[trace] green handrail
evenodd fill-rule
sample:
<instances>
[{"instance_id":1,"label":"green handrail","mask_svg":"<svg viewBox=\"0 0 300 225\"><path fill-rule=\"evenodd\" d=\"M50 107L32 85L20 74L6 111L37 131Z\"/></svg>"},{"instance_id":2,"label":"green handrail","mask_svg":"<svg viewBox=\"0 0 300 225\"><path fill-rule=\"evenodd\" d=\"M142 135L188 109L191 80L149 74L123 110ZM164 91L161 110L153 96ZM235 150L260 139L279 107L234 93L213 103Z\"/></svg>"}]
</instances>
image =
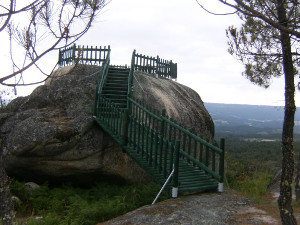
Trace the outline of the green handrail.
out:
<instances>
[{"instance_id":1,"label":"green handrail","mask_svg":"<svg viewBox=\"0 0 300 225\"><path fill-rule=\"evenodd\" d=\"M96 91L95 102L94 111L94 115L96 116L98 115L99 107L100 101L99 103L101 93L103 88L103 86L106 80L108 72L110 61L110 55L111 49L110 51L110 46L108 46L108 50L107 53L106 58L102 65L102 68L98 85Z\"/></svg>"},{"instance_id":2,"label":"green handrail","mask_svg":"<svg viewBox=\"0 0 300 225\"><path fill-rule=\"evenodd\" d=\"M131 98L127 98L131 106L128 110L132 113L129 116L131 121L134 121L136 127L141 128L143 125L146 132L146 136L150 136L150 132L153 132L158 137L159 141L154 141L154 143L160 143L153 149L159 148L159 151L156 151L155 154L161 154L160 149L162 149L161 144L165 148L171 145L175 145L176 140L182 141L181 142L179 154L189 162L191 162L205 171L220 182L223 182L224 172L224 150L225 140L221 138L221 149L198 136L191 131L184 128L179 125L174 121L165 115L165 110L160 113L154 113L149 107L145 106L140 102ZM166 162L162 162L158 161L158 167L160 171L164 170L165 175L170 169L166 170ZM136 137L131 137L131 145L135 145ZM138 132L134 128L131 132L133 136ZM218 164L216 161L216 153L218 156ZM203 147L205 147L207 151L203 152ZM165 160L168 156L163 157L159 157L160 159L165 158ZM145 152L145 154L151 154L151 152ZM216 167L218 167L219 171L216 171ZM203 161L204 157L203 156L205 153L205 160ZM149 143L145 143L147 147Z\"/></svg>"},{"instance_id":3,"label":"green handrail","mask_svg":"<svg viewBox=\"0 0 300 225\"><path fill-rule=\"evenodd\" d=\"M127 96L130 97L131 97L132 88L133 82L134 71L135 65L135 58L136 50L134 50L132 54L131 63L129 75L128 80L128 92ZM128 104L129 104L127 101L127 109L129 106Z\"/></svg>"}]
</instances>

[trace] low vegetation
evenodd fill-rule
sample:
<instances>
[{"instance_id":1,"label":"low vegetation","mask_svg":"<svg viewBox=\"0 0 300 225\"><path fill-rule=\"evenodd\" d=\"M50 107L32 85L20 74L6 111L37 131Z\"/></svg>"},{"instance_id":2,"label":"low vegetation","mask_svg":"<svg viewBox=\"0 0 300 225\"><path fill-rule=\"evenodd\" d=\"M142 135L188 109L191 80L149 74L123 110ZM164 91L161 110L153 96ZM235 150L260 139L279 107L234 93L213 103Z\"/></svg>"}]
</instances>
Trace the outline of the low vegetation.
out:
<instances>
[{"instance_id":1,"label":"low vegetation","mask_svg":"<svg viewBox=\"0 0 300 225\"><path fill-rule=\"evenodd\" d=\"M281 149L280 136L275 136L270 137L263 135L246 135L248 136L230 135L227 134L226 141L226 161L227 163L226 174L229 185L231 188L240 192L258 203L262 203L265 196L269 193L268 186L273 179L276 173L280 170L282 156ZM298 139L295 143L295 158L298 157L300 150L300 142Z\"/></svg>"},{"instance_id":2,"label":"low vegetation","mask_svg":"<svg viewBox=\"0 0 300 225\"><path fill-rule=\"evenodd\" d=\"M11 191L13 195L18 197L21 201L17 205L17 215L19 219L19 224L23 224L26 220L26 225L94 225L126 213L146 204L151 204L161 187L157 184L121 185L105 183L98 184L88 189L77 188L70 185L66 185L59 187L50 187L46 184L31 192L22 182L13 181L11 185ZM159 200L163 200L168 198L167 194L163 193Z\"/></svg>"},{"instance_id":3,"label":"low vegetation","mask_svg":"<svg viewBox=\"0 0 300 225\"><path fill-rule=\"evenodd\" d=\"M11 192L21 200L17 205L17 214L20 224L34 225L63 225L67 224L74 225L93 225L113 218L126 213L144 205L151 204L156 195L160 191L160 186L156 184L124 185L105 183L99 183L90 188L80 188L69 185L65 185L58 187L52 187L46 184L32 192L21 182L14 180L11 185ZM264 198L269 192L268 185L272 180L276 172L280 169L281 157L280 141L275 138L274 141L262 141L267 137L249 136L226 136L226 177L230 187L248 197L258 203L266 203ZM295 141L296 157L300 151L300 141ZM165 200L169 197L165 190L159 200Z\"/></svg>"}]
</instances>

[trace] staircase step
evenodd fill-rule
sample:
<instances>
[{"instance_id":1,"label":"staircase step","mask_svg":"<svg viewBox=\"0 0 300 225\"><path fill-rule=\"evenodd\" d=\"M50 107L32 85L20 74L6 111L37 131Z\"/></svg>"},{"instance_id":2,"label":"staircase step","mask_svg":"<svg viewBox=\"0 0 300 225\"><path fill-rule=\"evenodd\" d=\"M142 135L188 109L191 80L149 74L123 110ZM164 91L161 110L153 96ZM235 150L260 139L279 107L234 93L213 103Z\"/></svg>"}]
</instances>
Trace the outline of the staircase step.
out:
<instances>
[{"instance_id":1,"label":"staircase step","mask_svg":"<svg viewBox=\"0 0 300 225\"><path fill-rule=\"evenodd\" d=\"M103 88L118 87L124 89L128 90L127 89L128 87L127 83L129 82L125 81L127 82L117 82L113 80L111 81L109 81L105 82L104 86Z\"/></svg>"},{"instance_id":2,"label":"staircase step","mask_svg":"<svg viewBox=\"0 0 300 225\"><path fill-rule=\"evenodd\" d=\"M115 78L119 77L123 79L128 79L129 75L129 73L127 72L109 72L107 76L107 78L111 77Z\"/></svg>"},{"instance_id":3,"label":"staircase step","mask_svg":"<svg viewBox=\"0 0 300 225\"><path fill-rule=\"evenodd\" d=\"M109 82L105 82L104 87L104 88L107 87L112 87L110 86L114 87L118 87L127 88L128 86L129 85L125 82L117 83L119 82L111 81L107 81Z\"/></svg>"},{"instance_id":4,"label":"staircase step","mask_svg":"<svg viewBox=\"0 0 300 225\"><path fill-rule=\"evenodd\" d=\"M112 100L114 99L115 101L115 99L118 100L127 100L127 95L123 95L113 94L102 94L102 96L108 98Z\"/></svg>"},{"instance_id":5,"label":"staircase step","mask_svg":"<svg viewBox=\"0 0 300 225\"><path fill-rule=\"evenodd\" d=\"M124 79L128 79L129 75L129 73L127 72L120 72L117 71L113 72L109 72L107 77L120 77Z\"/></svg>"},{"instance_id":6,"label":"staircase step","mask_svg":"<svg viewBox=\"0 0 300 225\"><path fill-rule=\"evenodd\" d=\"M129 72L131 70L128 68L121 68L113 67L109 67L109 71L125 71Z\"/></svg>"},{"instance_id":7,"label":"staircase step","mask_svg":"<svg viewBox=\"0 0 300 225\"><path fill-rule=\"evenodd\" d=\"M119 88L117 89L106 88L102 90L102 94L106 94L110 93L115 94L113 93L117 94L120 93L122 95L127 95L127 90Z\"/></svg>"},{"instance_id":8,"label":"staircase step","mask_svg":"<svg viewBox=\"0 0 300 225\"><path fill-rule=\"evenodd\" d=\"M111 79L113 78L117 79L128 80L129 76L128 78L129 74L127 73L109 73L107 77L107 79Z\"/></svg>"},{"instance_id":9,"label":"staircase step","mask_svg":"<svg viewBox=\"0 0 300 225\"><path fill-rule=\"evenodd\" d=\"M104 86L102 90L103 91L109 90L114 91L112 90L120 91L118 90L125 91L126 90L127 92L127 86L125 87L121 87L109 86L111 87L107 86Z\"/></svg>"}]
</instances>

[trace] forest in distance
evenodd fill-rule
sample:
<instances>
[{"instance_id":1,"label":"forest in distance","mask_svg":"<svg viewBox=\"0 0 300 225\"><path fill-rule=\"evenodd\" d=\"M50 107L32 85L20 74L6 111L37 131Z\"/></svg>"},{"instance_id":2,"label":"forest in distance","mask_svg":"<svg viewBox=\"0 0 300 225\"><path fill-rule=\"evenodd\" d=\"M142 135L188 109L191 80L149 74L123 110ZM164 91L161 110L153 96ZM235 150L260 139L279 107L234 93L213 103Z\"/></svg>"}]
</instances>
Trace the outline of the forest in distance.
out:
<instances>
[{"instance_id":1,"label":"forest in distance","mask_svg":"<svg viewBox=\"0 0 300 225\"><path fill-rule=\"evenodd\" d=\"M215 140L219 141L221 137L226 139L225 149L230 158L234 160L238 160L240 163L245 164L262 164L269 169L272 169L280 167L282 157L281 148L281 137L284 112L284 107L249 105L229 104L209 103L205 103L206 108L210 114L215 124ZM300 152L300 109L298 106L297 109L295 119L294 137L295 157L297 158Z\"/></svg>"},{"instance_id":2,"label":"forest in distance","mask_svg":"<svg viewBox=\"0 0 300 225\"><path fill-rule=\"evenodd\" d=\"M277 140L281 138L281 134L283 122L284 114L284 107L271 106L251 105L229 104L209 103L205 103L206 108L210 114L214 122L215 126L215 132L218 137L221 134L226 136L230 138L231 136L245 138L259 138ZM299 140L300 136L300 108L297 107L295 118L295 125L294 129L295 135L295 139Z\"/></svg>"}]
</instances>

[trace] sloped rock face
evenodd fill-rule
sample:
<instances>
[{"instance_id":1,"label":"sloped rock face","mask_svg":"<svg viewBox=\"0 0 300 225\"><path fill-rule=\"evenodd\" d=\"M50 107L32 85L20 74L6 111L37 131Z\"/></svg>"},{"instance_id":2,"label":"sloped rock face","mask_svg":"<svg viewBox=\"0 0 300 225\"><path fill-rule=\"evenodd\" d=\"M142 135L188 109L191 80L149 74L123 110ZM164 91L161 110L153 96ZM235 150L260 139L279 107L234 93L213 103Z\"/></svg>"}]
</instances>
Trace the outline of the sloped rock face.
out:
<instances>
[{"instance_id":1,"label":"sloped rock face","mask_svg":"<svg viewBox=\"0 0 300 225\"><path fill-rule=\"evenodd\" d=\"M134 84L133 93L133 97L159 110L165 109L168 116L176 120L178 124L183 124L188 129L193 129L194 133L201 134L204 138L213 139L214 135L214 124L211 117L205 107L202 100L197 92L188 87L171 80L162 78L157 80L155 77L145 73L137 71L134 75L133 84Z\"/></svg>"},{"instance_id":2,"label":"sloped rock face","mask_svg":"<svg viewBox=\"0 0 300 225\"><path fill-rule=\"evenodd\" d=\"M6 110L0 113L0 128L5 165L8 174L18 178L37 182L52 181L56 182L67 181L83 184L88 184L92 182L107 179L119 182L146 182L152 179L126 154L122 152L121 148L98 126L93 121L94 96L99 76L100 67L83 65L77 65L59 69L53 75L45 84L35 89L31 95L17 98L9 104ZM161 89L169 88L167 83L172 83L177 92L187 91L191 95L178 102L188 102L187 104L181 103L179 108L176 98L169 99L167 104L163 101L162 105L154 105L158 107L165 107L170 115L179 121L186 120L191 120L190 124L201 130L211 138L213 134L213 124L211 119L204 107L199 96L189 89L174 82L163 81L164 86L160 87L157 79L137 74L139 81L145 77L147 89L151 89L151 84L155 84L153 93L157 93ZM163 93L155 95L148 95L147 99L144 94L138 95L140 86L135 81L133 90L135 96L151 103L154 97L156 102L160 102L164 98ZM202 119L198 116L193 120L192 115L181 117L192 104L191 112L197 110L197 115L202 115ZM194 106L193 101L198 102ZM197 106L202 104L201 109Z\"/></svg>"}]
</instances>

